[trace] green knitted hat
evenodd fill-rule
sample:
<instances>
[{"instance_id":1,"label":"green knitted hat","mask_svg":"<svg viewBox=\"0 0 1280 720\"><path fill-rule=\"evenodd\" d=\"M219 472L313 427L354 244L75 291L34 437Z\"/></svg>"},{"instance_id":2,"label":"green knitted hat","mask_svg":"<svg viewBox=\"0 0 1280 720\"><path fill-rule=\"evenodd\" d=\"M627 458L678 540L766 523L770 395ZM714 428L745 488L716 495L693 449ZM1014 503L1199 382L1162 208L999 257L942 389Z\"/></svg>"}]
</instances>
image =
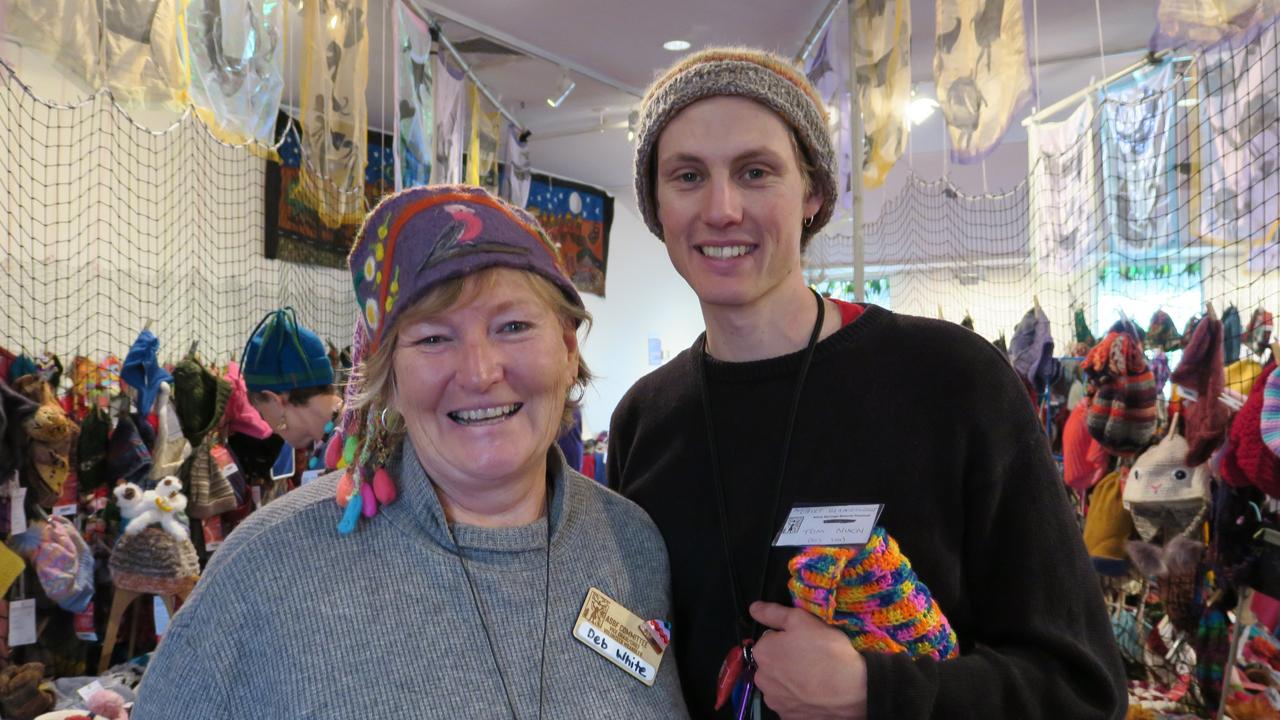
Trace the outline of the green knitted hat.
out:
<instances>
[{"instance_id":1,"label":"green knitted hat","mask_svg":"<svg viewBox=\"0 0 1280 720\"><path fill-rule=\"evenodd\" d=\"M823 195L823 204L802 232L802 243L818 232L831 218L838 197L837 160L826 125L827 117L821 98L801 71L787 59L769 52L745 48L722 47L704 50L689 56L671 68L649 88L643 101L636 130L635 191L640 212L650 230L661 239L665 240L653 196L656 147L662 131L681 110L699 100L715 96L737 96L753 100L776 112L792 129L801 148L814 168L813 187Z\"/></svg>"}]
</instances>

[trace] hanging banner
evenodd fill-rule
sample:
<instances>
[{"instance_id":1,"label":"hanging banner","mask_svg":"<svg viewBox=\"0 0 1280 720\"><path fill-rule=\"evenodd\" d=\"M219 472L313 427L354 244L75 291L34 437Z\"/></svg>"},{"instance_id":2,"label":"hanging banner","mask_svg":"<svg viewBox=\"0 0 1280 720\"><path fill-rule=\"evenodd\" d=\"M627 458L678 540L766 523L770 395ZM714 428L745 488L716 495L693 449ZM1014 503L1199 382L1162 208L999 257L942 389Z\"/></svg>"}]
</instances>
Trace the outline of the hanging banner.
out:
<instances>
[{"instance_id":1,"label":"hanging banner","mask_svg":"<svg viewBox=\"0 0 1280 720\"><path fill-rule=\"evenodd\" d=\"M1150 43L1150 50L1156 51L1174 48L1185 50L1205 49L1227 40L1237 48L1252 41L1261 27L1271 21L1280 11L1280 0L1157 0L1156 13L1157 24Z\"/></svg>"},{"instance_id":2,"label":"hanging banner","mask_svg":"<svg viewBox=\"0 0 1280 720\"><path fill-rule=\"evenodd\" d=\"M365 213L363 185L367 120L366 91L368 77L367 0L347 0L341 3L307 2L302 5L303 64L300 70L302 80L301 103L302 127L306 130L301 139L302 161L300 191L317 211L321 222L331 228L359 222Z\"/></svg>"},{"instance_id":3,"label":"hanging banner","mask_svg":"<svg viewBox=\"0 0 1280 720\"><path fill-rule=\"evenodd\" d=\"M469 100L471 109L471 130L467 158L467 184L480 186L496 194L498 190L498 145L501 134L501 117L500 112L487 110L488 104L474 85L468 83Z\"/></svg>"},{"instance_id":4,"label":"hanging banner","mask_svg":"<svg viewBox=\"0 0 1280 720\"><path fill-rule=\"evenodd\" d=\"M978 162L999 144L1013 118L1030 99L1032 86L1021 3L1010 0L939 0L937 4L934 73L938 101L948 128L952 160L961 164Z\"/></svg>"},{"instance_id":5,"label":"hanging banner","mask_svg":"<svg viewBox=\"0 0 1280 720\"><path fill-rule=\"evenodd\" d=\"M1082 271L1095 247L1096 238L1094 228L1097 218L1097 191L1095 185L1094 120L1095 114L1092 102L1087 100L1063 122L1034 124L1028 127L1028 144L1031 164L1030 183L1032 238L1035 258L1041 272L1067 273Z\"/></svg>"},{"instance_id":6,"label":"hanging banner","mask_svg":"<svg viewBox=\"0 0 1280 720\"><path fill-rule=\"evenodd\" d=\"M284 5L276 0L188 0L180 20L182 46L189 57L191 102L198 114L217 138L232 145L254 141L265 146L271 146L275 133L275 122L280 106L284 83L282 72Z\"/></svg>"},{"instance_id":7,"label":"hanging banner","mask_svg":"<svg viewBox=\"0 0 1280 720\"><path fill-rule=\"evenodd\" d=\"M501 172L502 178L500 195L517 207L526 207L530 189L530 163L527 142L520 139L521 132L515 125L508 123L506 127L506 140L502 147L503 162Z\"/></svg>"},{"instance_id":8,"label":"hanging banner","mask_svg":"<svg viewBox=\"0 0 1280 720\"><path fill-rule=\"evenodd\" d=\"M1111 251L1129 257L1175 246L1177 229L1176 174L1175 146L1172 140L1176 78L1173 63L1165 63L1157 67L1137 71L1129 77L1107 87L1102 94L1101 119L1103 191Z\"/></svg>"},{"instance_id":9,"label":"hanging banner","mask_svg":"<svg viewBox=\"0 0 1280 720\"><path fill-rule=\"evenodd\" d=\"M858 0L854 4L853 20L855 32L861 39L854 62L857 85L859 90L865 136L864 188L877 188L883 183L889 171L906 150L909 127L906 112L911 96L910 38L911 34L910 0Z\"/></svg>"},{"instance_id":10,"label":"hanging banner","mask_svg":"<svg viewBox=\"0 0 1280 720\"><path fill-rule=\"evenodd\" d=\"M396 189L429 184L432 154L432 82L431 37L427 24L406 6L405 0L398 0L396 5L395 28L397 59L395 66L396 108Z\"/></svg>"},{"instance_id":11,"label":"hanging banner","mask_svg":"<svg viewBox=\"0 0 1280 720\"><path fill-rule=\"evenodd\" d=\"M806 75L822 99L828 113L828 130L837 155L839 196L836 213L848 217L852 211L852 187L851 176L852 156L851 141L852 135L850 101L847 78L849 77L848 18L847 4L842 4L823 33L804 67Z\"/></svg>"},{"instance_id":12,"label":"hanging banner","mask_svg":"<svg viewBox=\"0 0 1280 720\"><path fill-rule=\"evenodd\" d=\"M186 61L179 51L177 3L139 0L7 0L7 32L22 45L41 51L92 88L108 87L118 103L128 106L179 109L189 101Z\"/></svg>"},{"instance_id":13,"label":"hanging banner","mask_svg":"<svg viewBox=\"0 0 1280 720\"><path fill-rule=\"evenodd\" d=\"M433 162L431 168L431 183L436 184L455 184L463 182L463 157L466 134L465 73L445 60L442 55L437 54L434 70L434 118L433 136L435 145Z\"/></svg>"},{"instance_id":14,"label":"hanging banner","mask_svg":"<svg viewBox=\"0 0 1280 720\"><path fill-rule=\"evenodd\" d=\"M604 297L609 238L613 216L614 198L600 189L577 183L534 173L530 180L527 210L536 217L558 248L567 273L579 290Z\"/></svg>"},{"instance_id":15,"label":"hanging banner","mask_svg":"<svg viewBox=\"0 0 1280 720\"><path fill-rule=\"evenodd\" d=\"M1197 64L1198 84L1202 97L1199 106L1199 132L1200 172L1193 175L1192 212L1198 212L1199 233L1205 238L1218 243L1248 242L1251 248L1250 257L1266 258L1265 245L1276 242L1274 224L1280 217L1280 98L1277 94L1276 78L1280 71L1280 52L1275 21L1271 22L1244 48L1234 49L1226 45L1204 51Z\"/></svg>"},{"instance_id":16,"label":"hanging banner","mask_svg":"<svg viewBox=\"0 0 1280 720\"><path fill-rule=\"evenodd\" d=\"M358 233L362 216L337 227L330 226L321 220L320 211L302 191L301 165L303 156L300 140L307 133L282 113L276 121L281 135L278 148L279 162L269 161L265 172L264 211L264 254L265 258L328 267L345 268L351 245ZM362 145L367 149L362 178L363 204L371 208L395 189L394 166L395 147L390 136L370 131Z\"/></svg>"}]
</instances>

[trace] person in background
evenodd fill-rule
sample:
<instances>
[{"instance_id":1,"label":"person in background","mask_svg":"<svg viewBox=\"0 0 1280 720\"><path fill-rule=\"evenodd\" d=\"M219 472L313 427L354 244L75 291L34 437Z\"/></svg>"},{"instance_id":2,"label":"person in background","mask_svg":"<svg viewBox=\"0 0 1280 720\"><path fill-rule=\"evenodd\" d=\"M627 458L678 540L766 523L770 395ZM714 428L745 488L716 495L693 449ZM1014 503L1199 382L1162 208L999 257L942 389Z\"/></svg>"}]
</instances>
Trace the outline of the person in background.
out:
<instances>
[{"instance_id":1,"label":"person in background","mask_svg":"<svg viewBox=\"0 0 1280 720\"><path fill-rule=\"evenodd\" d=\"M640 213L699 300L707 331L691 347L635 384L613 412L608 481L649 512L671 548L677 656L689 710L696 717L740 717L757 709L769 717L919 720L926 718L1124 718L1125 675L1099 588L1045 437L1012 366L989 343L959 325L824 299L806 287L802 251L833 214L840 188L823 103L802 73L782 57L746 48L716 48L690 55L657 79L642 102L636 140L635 181ZM821 539L789 539L816 525ZM815 505L828 519L810 524Z\"/></svg>"},{"instance_id":2,"label":"person in background","mask_svg":"<svg viewBox=\"0 0 1280 720\"><path fill-rule=\"evenodd\" d=\"M568 466L576 471L581 471L582 467L584 446L582 435L582 415L580 406L572 409L573 417L572 423L558 438L557 443L565 457Z\"/></svg>"},{"instance_id":3,"label":"person in background","mask_svg":"<svg viewBox=\"0 0 1280 720\"><path fill-rule=\"evenodd\" d=\"M336 421L344 401L334 385L334 370L325 344L318 335L298 322L293 307L286 307L269 312L257 325L246 345L242 360L242 371L251 404L266 423L292 448L305 452L307 459L301 471L313 473L326 469L325 451L335 435Z\"/></svg>"},{"instance_id":4,"label":"person in background","mask_svg":"<svg viewBox=\"0 0 1280 720\"><path fill-rule=\"evenodd\" d=\"M667 618L670 608L667 552L658 531L639 507L570 470L555 443L591 375L578 352L577 332L590 318L555 249L532 216L473 186L413 187L383 200L366 219L349 259L360 318L354 345L357 361L340 430L348 466L297 489L249 516L215 553L195 590L173 619L142 682L133 720L264 718L424 718L595 719L613 708L633 719L687 718L673 659L645 661L644 681L626 675L639 672L641 628L606 622L624 608L645 622ZM627 647L628 670L610 661Z\"/></svg>"},{"instance_id":5,"label":"person in background","mask_svg":"<svg viewBox=\"0 0 1280 720\"><path fill-rule=\"evenodd\" d=\"M596 464L595 441L594 439L589 438L584 441L581 472L584 476L594 480L596 475Z\"/></svg>"}]
</instances>

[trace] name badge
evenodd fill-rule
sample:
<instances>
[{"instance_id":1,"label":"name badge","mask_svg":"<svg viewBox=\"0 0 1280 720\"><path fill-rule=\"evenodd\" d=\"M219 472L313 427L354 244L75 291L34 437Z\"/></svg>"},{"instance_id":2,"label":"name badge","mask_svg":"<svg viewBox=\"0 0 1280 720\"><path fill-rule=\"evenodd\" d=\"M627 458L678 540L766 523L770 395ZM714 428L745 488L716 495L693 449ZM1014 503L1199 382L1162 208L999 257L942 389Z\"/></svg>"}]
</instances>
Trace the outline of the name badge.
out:
<instances>
[{"instance_id":1,"label":"name badge","mask_svg":"<svg viewBox=\"0 0 1280 720\"><path fill-rule=\"evenodd\" d=\"M593 587L589 589L587 596L574 627L574 637L647 686L653 686L666 646L661 647L646 628L648 623L602 592Z\"/></svg>"},{"instance_id":2,"label":"name badge","mask_svg":"<svg viewBox=\"0 0 1280 720\"><path fill-rule=\"evenodd\" d=\"M773 547L863 545L867 543L883 508L882 504L815 506L798 506L793 508L773 542Z\"/></svg>"}]
</instances>

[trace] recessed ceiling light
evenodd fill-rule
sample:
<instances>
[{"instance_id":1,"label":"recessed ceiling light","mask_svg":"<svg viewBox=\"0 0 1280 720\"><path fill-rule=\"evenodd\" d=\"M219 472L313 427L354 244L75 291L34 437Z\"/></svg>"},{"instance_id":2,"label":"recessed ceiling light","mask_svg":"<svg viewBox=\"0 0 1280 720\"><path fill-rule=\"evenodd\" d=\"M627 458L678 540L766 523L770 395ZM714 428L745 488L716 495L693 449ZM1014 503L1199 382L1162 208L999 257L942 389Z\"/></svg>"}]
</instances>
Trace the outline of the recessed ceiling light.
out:
<instances>
[{"instance_id":1,"label":"recessed ceiling light","mask_svg":"<svg viewBox=\"0 0 1280 720\"><path fill-rule=\"evenodd\" d=\"M683 51L688 49L692 46L688 41L682 40L670 40L663 43L663 48L669 51Z\"/></svg>"}]
</instances>

